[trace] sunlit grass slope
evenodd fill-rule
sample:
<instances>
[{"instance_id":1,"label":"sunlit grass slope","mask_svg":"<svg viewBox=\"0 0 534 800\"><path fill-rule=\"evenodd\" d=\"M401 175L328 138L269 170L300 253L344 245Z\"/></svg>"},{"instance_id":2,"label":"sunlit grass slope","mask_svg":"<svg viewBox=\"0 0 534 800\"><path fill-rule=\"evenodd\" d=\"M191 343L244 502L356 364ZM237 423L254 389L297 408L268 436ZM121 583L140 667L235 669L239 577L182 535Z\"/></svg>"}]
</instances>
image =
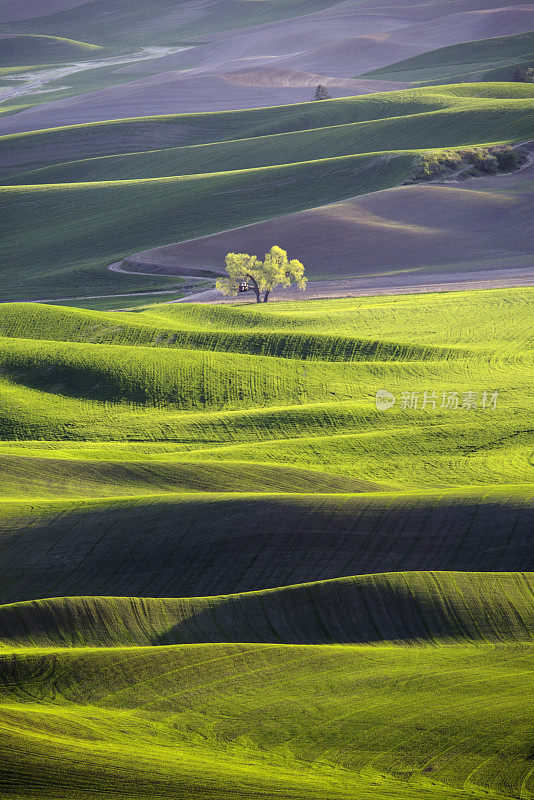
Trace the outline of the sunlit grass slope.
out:
<instances>
[{"instance_id":1,"label":"sunlit grass slope","mask_svg":"<svg viewBox=\"0 0 534 800\"><path fill-rule=\"evenodd\" d=\"M365 73L365 77L374 77L386 80L417 83L448 83L457 81L486 80L486 73L492 75L496 70L503 71L501 77L496 76L492 80L511 79L513 66L518 63L534 61L534 31L508 36L497 37L453 45L441 48Z\"/></svg>"},{"instance_id":2,"label":"sunlit grass slope","mask_svg":"<svg viewBox=\"0 0 534 800\"><path fill-rule=\"evenodd\" d=\"M345 800L479 799L524 800L532 790L530 716L525 697L532 664L532 494L531 345L532 289L475 292L243 306L157 305L125 314L32 304L0 304L0 695L0 796L17 800L162 800L166 798ZM436 393L436 408L404 409L399 403L402 391ZM398 399L393 408L380 413L373 402L378 388L390 389ZM442 393L459 391L458 409L441 408ZM496 408L481 408L482 394L497 391ZM476 392L476 408L460 407L464 392Z\"/></svg>"},{"instance_id":3,"label":"sunlit grass slope","mask_svg":"<svg viewBox=\"0 0 534 800\"><path fill-rule=\"evenodd\" d=\"M103 292L117 285L117 276L105 271L105 264L141 250L212 233L400 184L413 173L420 149L465 146L482 142L523 141L533 137L534 88L530 84L484 83L395 92L271 109L126 120L68 127L2 137L2 160L7 176L24 168L25 176L5 178L22 184L0 186L0 201L6 223L2 242L7 255L2 299L37 299L89 293L98 288ZM28 167L39 168L28 174Z\"/></svg>"},{"instance_id":4,"label":"sunlit grass slope","mask_svg":"<svg viewBox=\"0 0 534 800\"><path fill-rule=\"evenodd\" d=\"M531 789L531 721L525 694L531 663L531 648L525 645L405 647L379 646L209 644L159 647L6 650L0 661L3 695L0 716L3 745L0 784L3 795L12 798L157 798L262 798L410 800L421 795L431 800L488 796L497 799L527 797Z\"/></svg>"},{"instance_id":5,"label":"sunlit grass slope","mask_svg":"<svg viewBox=\"0 0 534 800\"><path fill-rule=\"evenodd\" d=\"M297 467L389 487L521 484L531 479L531 343L532 289L426 295L424 305L416 296L242 306L161 305L131 313L107 313L32 304L0 305L0 357L4 403L0 422L3 439L64 439L65 445L11 446L11 455L111 461L94 472L93 491L102 494L101 475L118 461L219 463L221 485L230 490L242 490L241 477L232 484L222 477L227 461ZM141 480L139 466L131 467L131 494L159 492L173 480L183 487L179 474L158 470ZM50 466L50 479L34 489L42 496L62 481L70 496L85 485L78 466ZM6 482L16 486L17 480L32 481L28 461L6 464ZM397 403L385 413L375 409L375 393L386 388L397 396ZM402 392L418 392L419 409L402 408ZM458 408L442 407L444 392L458 392ZM496 408L481 408L485 391L487 399L497 391ZM464 393L475 392L476 407L462 407ZM123 472L116 491L127 494L130 478ZM95 442L72 449L68 440ZM422 409L424 392L434 400ZM306 489L299 478L293 490ZM35 464L39 475L46 467Z\"/></svg>"},{"instance_id":6,"label":"sunlit grass slope","mask_svg":"<svg viewBox=\"0 0 534 800\"><path fill-rule=\"evenodd\" d=\"M31 304L0 305L3 412L1 417L5 526L5 563L11 566L19 551L28 554L20 577L10 573L3 599L20 600L50 595L95 594L187 596L243 591L354 574L412 569L526 569L530 562L528 539L532 441L530 322L532 314L532 289L429 295L351 300L242 306L162 305L131 313L104 313ZM402 392L434 397L436 407L402 408ZM398 402L387 412L377 412L374 397L381 387L394 392ZM457 391L459 408L442 408L442 394ZM483 394L498 393L495 408L481 408ZM472 391L477 407L461 407ZM177 570L170 552L186 567ZM57 496L73 499L57 506Z\"/></svg>"}]
</instances>

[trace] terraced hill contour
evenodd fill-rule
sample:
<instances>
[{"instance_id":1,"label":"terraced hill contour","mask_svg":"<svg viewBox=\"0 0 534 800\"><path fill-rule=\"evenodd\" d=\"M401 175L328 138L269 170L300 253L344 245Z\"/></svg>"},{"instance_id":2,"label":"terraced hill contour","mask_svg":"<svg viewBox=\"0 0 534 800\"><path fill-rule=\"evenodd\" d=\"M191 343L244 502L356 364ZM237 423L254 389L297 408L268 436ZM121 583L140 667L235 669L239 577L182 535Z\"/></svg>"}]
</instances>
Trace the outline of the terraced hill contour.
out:
<instances>
[{"instance_id":1,"label":"terraced hill contour","mask_svg":"<svg viewBox=\"0 0 534 800\"><path fill-rule=\"evenodd\" d=\"M421 792L436 800L479 796L482 790L501 800L523 797L530 776L529 719L523 695L530 674L532 629L530 459L532 447L529 399L531 289L418 296L236 307L156 305L133 313L104 313L34 304L0 305L3 410L0 449L2 476L0 562L0 725L3 741L0 792L9 797L105 798L111 789L122 798L212 797L375 798L400 800ZM401 394L419 389L440 398L444 392L476 393L477 407L402 409ZM377 412L374 391L388 387L400 400L391 410ZM499 392L495 407L482 408L483 392Z\"/></svg>"},{"instance_id":2,"label":"terraced hill contour","mask_svg":"<svg viewBox=\"0 0 534 800\"><path fill-rule=\"evenodd\" d=\"M147 278L122 276L105 270L106 265L138 251L212 233L398 185L413 175L421 150L472 145L482 142L520 142L533 137L533 90L530 84L486 83L424 89L246 112L137 119L13 135L2 138L6 185L0 188L1 202L9 213L3 240L7 255L2 299L40 299L105 294L147 287ZM27 173L28 166L38 167L67 157L70 161ZM22 227L30 231L22 243L18 233ZM157 214L147 214L147 208L157 208ZM80 159L82 152L92 158Z\"/></svg>"}]
</instances>

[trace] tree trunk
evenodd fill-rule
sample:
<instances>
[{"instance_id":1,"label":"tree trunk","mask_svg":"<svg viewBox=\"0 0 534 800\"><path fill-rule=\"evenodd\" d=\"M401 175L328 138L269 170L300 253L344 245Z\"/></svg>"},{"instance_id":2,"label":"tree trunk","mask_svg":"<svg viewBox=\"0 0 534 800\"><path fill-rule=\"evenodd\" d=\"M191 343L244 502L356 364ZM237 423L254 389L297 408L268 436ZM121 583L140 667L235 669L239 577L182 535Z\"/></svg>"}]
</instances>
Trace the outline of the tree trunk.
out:
<instances>
[{"instance_id":1,"label":"tree trunk","mask_svg":"<svg viewBox=\"0 0 534 800\"><path fill-rule=\"evenodd\" d=\"M252 284L253 289L256 297L256 301L257 303L261 303L261 298L260 294L259 287L256 281L251 275L247 274L246 276L250 281Z\"/></svg>"},{"instance_id":2,"label":"tree trunk","mask_svg":"<svg viewBox=\"0 0 534 800\"><path fill-rule=\"evenodd\" d=\"M268 302L268 298L269 296L270 290L266 290L266 293L265 291L263 302L266 303Z\"/></svg>"}]
</instances>

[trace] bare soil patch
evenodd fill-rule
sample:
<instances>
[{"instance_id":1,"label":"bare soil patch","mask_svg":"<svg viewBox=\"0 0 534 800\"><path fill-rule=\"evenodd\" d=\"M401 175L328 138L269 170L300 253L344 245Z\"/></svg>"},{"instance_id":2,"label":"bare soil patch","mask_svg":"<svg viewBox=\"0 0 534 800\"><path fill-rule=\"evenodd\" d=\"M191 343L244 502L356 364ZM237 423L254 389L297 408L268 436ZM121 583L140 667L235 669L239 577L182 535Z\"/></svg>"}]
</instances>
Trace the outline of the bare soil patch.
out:
<instances>
[{"instance_id":1,"label":"bare soil patch","mask_svg":"<svg viewBox=\"0 0 534 800\"><path fill-rule=\"evenodd\" d=\"M338 279L415 271L421 283L426 283L424 275L439 272L453 272L458 280L463 272L528 267L532 264L532 230L534 226L534 164L520 171L498 176L482 177L456 184L421 184L398 187L201 238L139 253L128 260L128 270L173 275L191 274L191 270L223 269L225 255L230 251L263 254L275 243L287 249L290 255L304 261L311 279Z\"/></svg>"}]
</instances>

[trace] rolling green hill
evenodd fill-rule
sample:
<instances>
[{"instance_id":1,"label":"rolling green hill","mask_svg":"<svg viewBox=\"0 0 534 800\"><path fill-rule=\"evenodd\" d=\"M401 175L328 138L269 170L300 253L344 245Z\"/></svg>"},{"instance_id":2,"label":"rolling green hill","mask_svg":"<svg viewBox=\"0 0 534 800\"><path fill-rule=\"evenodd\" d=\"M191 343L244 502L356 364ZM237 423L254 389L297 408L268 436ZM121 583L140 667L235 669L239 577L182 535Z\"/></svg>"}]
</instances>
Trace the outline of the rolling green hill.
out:
<instances>
[{"instance_id":1,"label":"rolling green hill","mask_svg":"<svg viewBox=\"0 0 534 800\"><path fill-rule=\"evenodd\" d=\"M358 643L388 641L420 642L459 641L529 641L534 636L534 609L531 602L532 576L520 573L398 572L353 577L226 596L174 599L103 597L72 597L33 601L0 606L0 647L113 647L231 642L307 644Z\"/></svg>"},{"instance_id":2,"label":"rolling green hill","mask_svg":"<svg viewBox=\"0 0 534 800\"><path fill-rule=\"evenodd\" d=\"M313 491L349 493L368 491L383 487L368 481L348 478L310 469L242 462L214 463L193 462L181 463L156 463L152 465L144 461L137 462L78 460L3 456L0 466L4 497L47 497L59 493L63 496L78 496L82 486L84 496L108 496L112 480L114 494L131 496L135 494L150 496L155 493L172 494L177 492L204 491L237 492L244 485L251 491L264 492L277 492L284 491L309 493Z\"/></svg>"},{"instance_id":3,"label":"rolling green hill","mask_svg":"<svg viewBox=\"0 0 534 800\"><path fill-rule=\"evenodd\" d=\"M523 697L531 650L527 645L407 647L377 646L213 644L184 646L5 650L0 663L4 700L0 708L0 723L3 737L2 792L9 797L101 798L113 795L123 798L234 797L408 799L422 795L435 800L489 795L503 800L530 791L530 716Z\"/></svg>"},{"instance_id":4,"label":"rolling green hill","mask_svg":"<svg viewBox=\"0 0 534 800\"><path fill-rule=\"evenodd\" d=\"M225 231L238 244L243 226L327 205L348 245L348 267L340 269L320 221L312 232L327 252L326 266L307 268L310 279L349 275L353 256L370 250L356 231L378 237L402 229L405 260L379 269L427 274L431 263L410 261L410 230L442 270L454 262L440 246L465 226L493 228L486 250L457 236L464 265L528 264L525 244L499 249L495 231L506 227L509 240L526 217L532 182L530 167L514 176L481 179L479 185L502 180L503 192L466 187L467 201L439 222L394 216L387 205L345 209L339 202L408 183L429 151L534 141L534 85L510 82L511 65L533 60L533 32L467 42L417 55L347 82L349 74L422 50L426 35L434 44L528 26L528 8L494 9L478 1L390 6L311 0L0 0L3 97L2 130L46 129L0 136L0 204L2 260L0 318L0 799L15 800L534 800L530 707L534 621L532 350L533 288L523 288L249 305L173 304L194 279L115 273L106 267L141 251ZM307 103L320 80L339 93L380 88L382 79L413 88ZM290 101L294 104L235 111L150 115L185 108L236 108ZM17 97L9 78L35 64L28 92ZM458 202L459 186L437 202L439 213ZM379 411L375 398L382 389L394 395L393 406ZM59 64L87 61L92 68L67 75Z\"/></svg>"},{"instance_id":5,"label":"rolling green hill","mask_svg":"<svg viewBox=\"0 0 534 800\"><path fill-rule=\"evenodd\" d=\"M102 440L108 444L87 451L87 458L109 461L169 458L184 461L262 462L328 471L387 486L448 486L487 483L522 483L528 480L530 370L529 335L532 289L427 296L424 307L417 299L399 297L242 307L179 305L156 306L132 313L103 313L34 304L0 306L2 393L6 399L0 427L4 439ZM435 392L436 408L423 411L401 409L402 391ZM479 406L484 392L499 392L497 409L461 409L462 392L477 391ZM386 415L375 410L374 392L388 386L399 401ZM454 411L439 408L443 392L457 390L460 407ZM70 459L81 451L62 446L47 455ZM36 448L29 455L46 455L46 448ZM232 488L242 491L241 477ZM209 433L198 438L205 424ZM512 314L514 332L507 327Z\"/></svg>"},{"instance_id":6,"label":"rolling green hill","mask_svg":"<svg viewBox=\"0 0 534 800\"><path fill-rule=\"evenodd\" d=\"M376 120L362 121L300 131L232 140L214 144L197 145L75 161L25 173L6 180L5 184L71 184L99 181L120 181L240 170L359 154L387 151L396 143L395 151L412 149L415 141L418 149L446 147L452 142L457 146L467 146L480 142L527 138L533 132L528 114L532 101L525 103L525 98L504 102L500 98L492 102L485 98L483 102L467 102L459 98L456 107L411 113ZM525 93L526 97L534 94L530 88Z\"/></svg>"},{"instance_id":7,"label":"rolling green hill","mask_svg":"<svg viewBox=\"0 0 534 800\"><path fill-rule=\"evenodd\" d=\"M184 147L219 144L223 147L237 146L243 148L243 157L250 157L265 145L269 154L278 154L276 163L285 163L280 157L291 145L292 137L266 138L278 134L301 134L296 140L302 146L309 136L310 156L317 158L328 154L310 150L332 140L336 144L336 131L339 126L354 126L340 129L358 144L358 130L354 123L372 123L376 125L401 124L407 119L411 124L414 140L409 149L419 149L417 138L432 128L432 112L450 113L453 125L449 133L452 138L470 132L470 143L474 143L478 132L475 125L501 111L506 121L507 109L516 110L514 122L510 122L509 139L519 138L525 133L520 125L529 125L533 90L532 85L507 82L430 87L342 98L320 103L302 103L286 106L241 111L175 115L98 122L2 136L2 169L21 172L21 166L38 165L63 161L86 163L88 156L111 156L122 154L168 159L168 167ZM203 166L203 151L212 152L212 147L187 151ZM397 150L394 128L389 136L387 149ZM345 149L329 155L347 155ZM356 152L371 152L360 147ZM444 124L446 117L437 117ZM248 165L240 161L241 168Z\"/></svg>"},{"instance_id":8,"label":"rolling green hill","mask_svg":"<svg viewBox=\"0 0 534 800\"><path fill-rule=\"evenodd\" d=\"M1 419L5 565L11 564L19 547L29 554L21 578L11 578L4 600L25 600L29 581L36 597L58 594L151 594L177 596L235 592L355 574L411 569L527 569L529 506L524 506L531 478L532 426L529 414L530 398L532 289L426 295L424 305L416 296L249 306L162 305L130 313L107 313L29 304L0 305L3 410ZM435 396L433 407L403 410L401 400L404 391ZM398 397L395 407L378 413L373 396L385 387ZM241 543L229 573L226 545L230 537ZM443 393L458 391L458 409L441 408ZM161 534L151 548L154 560L137 558L152 540L154 524ZM499 392L496 408L481 408L483 393ZM177 572L166 553L178 553L189 569ZM477 408L461 408L464 393L476 392ZM289 564L284 544L298 529ZM106 553L104 565L94 549ZM27 530L28 513L36 519ZM118 564L130 563L124 575Z\"/></svg>"},{"instance_id":9,"label":"rolling green hill","mask_svg":"<svg viewBox=\"0 0 534 800\"><path fill-rule=\"evenodd\" d=\"M120 277L105 271L106 264L143 249L236 226L245 220L248 224L275 216L282 210L289 213L310 206L309 192L314 190L314 202L322 203L399 184L411 174L415 160L413 154L350 155L337 159L317 160L256 169L157 179L0 188L0 213L10 211L3 241L8 257L4 280L3 299L42 299L82 293L104 293L125 286ZM30 232L23 242L18 234L22 226Z\"/></svg>"},{"instance_id":10,"label":"rolling green hill","mask_svg":"<svg viewBox=\"0 0 534 800\"><path fill-rule=\"evenodd\" d=\"M455 87L449 90L441 87L433 91L428 89L386 93L337 99L324 103L309 103L231 112L173 115L105 121L2 136L2 167L13 168L19 166L80 159L86 156L113 155L119 153L133 153L187 145L196 145L261 137L274 134L307 131L358 122L366 122L450 108L462 102L461 97L466 94L468 103L473 87ZM500 94L509 99L522 99L531 97L530 87L506 85L498 92L496 87L482 87L483 97L499 99Z\"/></svg>"},{"instance_id":11,"label":"rolling green hill","mask_svg":"<svg viewBox=\"0 0 534 800\"><path fill-rule=\"evenodd\" d=\"M464 81L499 80L511 80L513 67L516 63L529 63L534 60L534 31L510 36L498 37L444 47L365 73L362 77L374 78L418 84L432 84Z\"/></svg>"},{"instance_id":12,"label":"rolling green hill","mask_svg":"<svg viewBox=\"0 0 534 800\"><path fill-rule=\"evenodd\" d=\"M131 279L127 287L121 278L104 270L105 265L144 249L196 237L396 185L411 176L421 149L465 146L485 142L523 141L533 137L534 88L530 85L484 83L390 93L272 109L130 120L77 126L2 137L3 161L6 172L58 160L58 154L79 159L5 181L22 185L0 187L1 202L7 222L3 235L6 260L2 299L42 299L79 294L105 294L123 286L126 291L143 285L142 278ZM113 157L79 160L81 153ZM22 241L18 231L28 232Z\"/></svg>"},{"instance_id":13,"label":"rolling green hill","mask_svg":"<svg viewBox=\"0 0 534 800\"><path fill-rule=\"evenodd\" d=\"M18 800L59 800L199 798L391 800L529 797L531 776L530 717L524 695L532 664L532 553L531 288L242 306L158 305L117 314L38 304L1 304L0 536L0 795ZM436 393L436 408L402 408L402 392ZM388 388L398 398L393 408L379 413L373 399L378 388ZM441 407L442 392L458 391L459 408ZM482 393L498 391L496 407L482 408ZM469 392L476 393L476 408L461 407Z\"/></svg>"}]
</instances>

